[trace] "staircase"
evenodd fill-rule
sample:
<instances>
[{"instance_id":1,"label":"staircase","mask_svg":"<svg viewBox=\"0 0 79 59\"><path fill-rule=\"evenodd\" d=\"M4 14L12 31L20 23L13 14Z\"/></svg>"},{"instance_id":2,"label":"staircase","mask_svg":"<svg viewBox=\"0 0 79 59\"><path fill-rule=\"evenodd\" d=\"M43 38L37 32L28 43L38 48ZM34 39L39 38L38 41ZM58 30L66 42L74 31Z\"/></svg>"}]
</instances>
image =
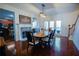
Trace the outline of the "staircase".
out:
<instances>
[{"instance_id":1,"label":"staircase","mask_svg":"<svg viewBox=\"0 0 79 59\"><path fill-rule=\"evenodd\" d=\"M70 25L68 25L68 39L70 39L73 35L75 31L76 33L76 30L77 26L79 22L78 18L79 20L79 15L78 15L74 24Z\"/></svg>"},{"instance_id":2,"label":"staircase","mask_svg":"<svg viewBox=\"0 0 79 59\"><path fill-rule=\"evenodd\" d=\"M68 38L68 39L73 41L78 50L79 50L79 15L78 15L75 22L72 26L70 25L69 25Z\"/></svg>"}]
</instances>

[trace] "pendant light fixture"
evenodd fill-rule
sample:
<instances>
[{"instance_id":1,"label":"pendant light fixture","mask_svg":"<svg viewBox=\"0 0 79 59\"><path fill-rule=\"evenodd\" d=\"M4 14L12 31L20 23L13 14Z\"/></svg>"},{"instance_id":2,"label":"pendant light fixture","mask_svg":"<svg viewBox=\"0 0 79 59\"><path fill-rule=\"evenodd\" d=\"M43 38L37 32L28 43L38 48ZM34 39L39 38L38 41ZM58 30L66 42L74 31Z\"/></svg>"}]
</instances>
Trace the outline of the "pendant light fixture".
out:
<instances>
[{"instance_id":1,"label":"pendant light fixture","mask_svg":"<svg viewBox=\"0 0 79 59\"><path fill-rule=\"evenodd\" d=\"M40 17L46 18L46 16L44 12L45 12L44 8L45 10L45 5L43 4L41 4L42 8L42 12L40 12Z\"/></svg>"}]
</instances>

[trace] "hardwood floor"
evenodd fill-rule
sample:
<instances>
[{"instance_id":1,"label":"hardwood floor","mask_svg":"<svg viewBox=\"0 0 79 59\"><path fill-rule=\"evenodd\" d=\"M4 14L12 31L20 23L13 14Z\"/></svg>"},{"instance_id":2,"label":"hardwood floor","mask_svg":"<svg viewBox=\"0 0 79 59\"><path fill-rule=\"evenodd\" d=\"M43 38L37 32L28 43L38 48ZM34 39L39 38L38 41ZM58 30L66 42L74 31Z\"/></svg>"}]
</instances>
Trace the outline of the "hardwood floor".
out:
<instances>
[{"instance_id":1,"label":"hardwood floor","mask_svg":"<svg viewBox=\"0 0 79 59\"><path fill-rule=\"evenodd\" d=\"M23 52L23 54L19 54L20 56L79 56L79 51L76 48L75 46L71 40L69 40L66 37L56 37L55 39L51 40L50 48L49 46L45 46L44 48L42 46L31 46L28 51L28 53L27 53L27 48L26 48L20 52ZM18 49L21 49L18 47ZM20 45L19 45L20 46Z\"/></svg>"},{"instance_id":2,"label":"hardwood floor","mask_svg":"<svg viewBox=\"0 0 79 59\"><path fill-rule=\"evenodd\" d=\"M72 41L68 41L66 37L62 37L60 38L55 38L55 42L52 46L52 40L51 43L51 47L50 48L48 47L43 48L41 47L33 48L32 53L32 55L37 56L75 56L79 55L77 49L76 51L76 47L74 47L74 45Z\"/></svg>"}]
</instances>

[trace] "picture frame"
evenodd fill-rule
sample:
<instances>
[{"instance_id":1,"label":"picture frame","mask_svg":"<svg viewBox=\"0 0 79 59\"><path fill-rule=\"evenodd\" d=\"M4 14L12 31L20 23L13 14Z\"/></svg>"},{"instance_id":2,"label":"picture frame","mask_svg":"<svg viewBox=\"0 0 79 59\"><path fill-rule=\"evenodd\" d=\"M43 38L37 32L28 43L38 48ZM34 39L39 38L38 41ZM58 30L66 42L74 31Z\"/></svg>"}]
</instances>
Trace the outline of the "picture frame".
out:
<instances>
[{"instance_id":1,"label":"picture frame","mask_svg":"<svg viewBox=\"0 0 79 59\"><path fill-rule=\"evenodd\" d=\"M19 20L20 24L31 24L31 17L25 16L23 15L19 15Z\"/></svg>"}]
</instances>

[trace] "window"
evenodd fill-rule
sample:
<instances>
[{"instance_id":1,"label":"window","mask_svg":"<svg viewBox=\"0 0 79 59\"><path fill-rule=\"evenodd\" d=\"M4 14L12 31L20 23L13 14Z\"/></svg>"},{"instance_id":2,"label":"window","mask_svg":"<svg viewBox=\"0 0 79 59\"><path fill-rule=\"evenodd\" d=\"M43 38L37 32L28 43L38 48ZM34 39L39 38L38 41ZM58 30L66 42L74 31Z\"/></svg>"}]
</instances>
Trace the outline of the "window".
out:
<instances>
[{"instance_id":1,"label":"window","mask_svg":"<svg viewBox=\"0 0 79 59\"><path fill-rule=\"evenodd\" d=\"M37 24L37 22L35 21L33 22L32 23L32 28L35 28Z\"/></svg>"},{"instance_id":2,"label":"window","mask_svg":"<svg viewBox=\"0 0 79 59\"><path fill-rule=\"evenodd\" d=\"M35 22L32 22L32 28L39 28L39 23L37 21L33 21Z\"/></svg>"},{"instance_id":3,"label":"window","mask_svg":"<svg viewBox=\"0 0 79 59\"><path fill-rule=\"evenodd\" d=\"M57 21L56 22L56 29L58 33L60 32L61 28L61 21L59 20Z\"/></svg>"},{"instance_id":4,"label":"window","mask_svg":"<svg viewBox=\"0 0 79 59\"><path fill-rule=\"evenodd\" d=\"M53 30L54 30L54 21L50 21L49 25L50 23L49 27Z\"/></svg>"},{"instance_id":5,"label":"window","mask_svg":"<svg viewBox=\"0 0 79 59\"><path fill-rule=\"evenodd\" d=\"M44 24L44 28L47 29L48 29L48 21L45 21Z\"/></svg>"},{"instance_id":6,"label":"window","mask_svg":"<svg viewBox=\"0 0 79 59\"><path fill-rule=\"evenodd\" d=\"M56 21L56 27L59 27L60 29L61 25L61 21Z\"/></svg>"}]
</instances>

